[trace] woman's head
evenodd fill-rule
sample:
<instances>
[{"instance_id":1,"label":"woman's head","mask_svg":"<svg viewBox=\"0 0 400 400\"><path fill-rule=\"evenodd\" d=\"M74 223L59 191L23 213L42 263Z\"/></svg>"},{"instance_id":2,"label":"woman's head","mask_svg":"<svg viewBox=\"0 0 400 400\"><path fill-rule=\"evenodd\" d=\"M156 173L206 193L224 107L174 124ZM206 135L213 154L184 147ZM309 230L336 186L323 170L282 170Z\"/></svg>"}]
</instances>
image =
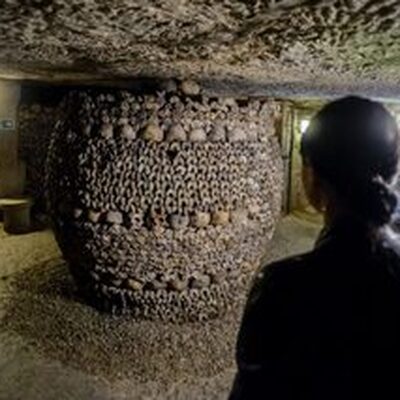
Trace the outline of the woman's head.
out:
<instances>
[{"instance_id":1,"label":"woman's head","mask_svg":"<svg viewBox=\"0 0 400 400\"><path fill-rule=\"evenodd\" d=\"M345 208L347 212L353 213L372 225L381 226L389 222L397 204L397 196L390 187L397 173L399 154L399 134L396 122L390 113L379 103L359 97L347 97L327 104L312 120L309 127L303 136L301 149L304 166L304 174L306 190L312 203L318 208L333 202Z\"/></svg>"}]
</instances>

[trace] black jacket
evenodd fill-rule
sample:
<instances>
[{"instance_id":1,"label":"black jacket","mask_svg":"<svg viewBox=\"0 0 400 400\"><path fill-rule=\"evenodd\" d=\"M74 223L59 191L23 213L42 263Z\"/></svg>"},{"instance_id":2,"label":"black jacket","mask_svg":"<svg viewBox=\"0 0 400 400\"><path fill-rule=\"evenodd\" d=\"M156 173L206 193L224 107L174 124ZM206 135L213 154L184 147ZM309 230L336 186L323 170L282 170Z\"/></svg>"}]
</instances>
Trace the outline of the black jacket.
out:
<instances>
[{"instance_id":1,"label":"black jacket","mask_svg":"<svg viewBox=\"0 0 400 400\"><path fill-rule=\"evenodd\" d=\"M321 235L314 250L310 253L285 260L263 268L256 278L244 314L238 340L237 351L238 372L229 400L278 399L337 400L348 399L400 399L400 287L397 270L400 258L392 252L374 245L363 225L350 219L340 221Z\"/></svg>"}]
</instances>

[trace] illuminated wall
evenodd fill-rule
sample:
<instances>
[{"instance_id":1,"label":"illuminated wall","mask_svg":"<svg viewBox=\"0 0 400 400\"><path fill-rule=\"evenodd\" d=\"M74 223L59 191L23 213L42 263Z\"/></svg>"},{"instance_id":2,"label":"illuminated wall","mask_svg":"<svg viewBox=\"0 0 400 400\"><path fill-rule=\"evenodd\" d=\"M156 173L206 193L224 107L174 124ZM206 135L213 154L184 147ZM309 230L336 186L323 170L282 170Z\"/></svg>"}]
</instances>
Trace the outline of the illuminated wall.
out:
<instances>
[{"instance_id":1,"label":"illuminated wall","mask_svg":"<svg viewBox=\"0 0 400 400\"><path fill-rule=\"evenodd\" d=\"M17 117L17 108L20 96L20 85L16 83L10 82L0 81L0 197L20 195L23 191L24 179L24 166L18 159L18 148Z\"/></svg>"}]
</instances>

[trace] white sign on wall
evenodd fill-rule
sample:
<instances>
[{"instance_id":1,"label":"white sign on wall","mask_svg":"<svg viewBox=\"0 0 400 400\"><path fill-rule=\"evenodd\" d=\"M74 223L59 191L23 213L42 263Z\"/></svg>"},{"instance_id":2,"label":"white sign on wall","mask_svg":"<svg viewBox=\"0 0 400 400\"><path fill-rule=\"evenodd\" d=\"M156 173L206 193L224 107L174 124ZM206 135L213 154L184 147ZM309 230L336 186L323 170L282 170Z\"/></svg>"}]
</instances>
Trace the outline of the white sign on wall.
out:
<instances>
[{"instance_id":1,"label":"white sign on wall","mask_svg":"<svg viewBox=\"0 0 400 400\"><path fill-rule=\"evenodd\" d=\"M5 131L14 130L15 128L15 122L13 119L7 118L3 118L5 119L0 118L0 131Z\"/></svg>"}]
</instances>

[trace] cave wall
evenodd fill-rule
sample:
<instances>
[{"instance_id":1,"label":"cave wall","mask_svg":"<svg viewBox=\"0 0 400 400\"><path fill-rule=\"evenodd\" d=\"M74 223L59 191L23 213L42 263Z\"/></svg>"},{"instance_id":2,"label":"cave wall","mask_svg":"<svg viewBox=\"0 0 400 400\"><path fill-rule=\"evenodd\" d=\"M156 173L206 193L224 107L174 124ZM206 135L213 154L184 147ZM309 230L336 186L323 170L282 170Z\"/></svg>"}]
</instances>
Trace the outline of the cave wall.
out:
<instances>
[{"instance_id":1,"label":"cave wall","mask_svg":"<svg viewBox=\"0 0 400 400\"><path fill-rule=\"evenodd\" d=\"M20 96L20 85L16 83L6 82L0 81L0 120L12 120L15 126L11 129L0 129L0 197L18 196L23 192L25 171L24 166L18 159L18 146L17 113L17 109Z\"/></svg>"},{"instance_id":2,"label":"cave wall","mask_svg":"<svg viewBox=\"0 0 400 400\"><path fill-rule=\"evenodd\" d=\"M19 142L18 151L20 159L24 160L26 167L26 178L25 191L33 200L34 210L41 212L46 212L45 185L44 179L45 175L45 166L48 148L52 131L57 120L59 112L57 107L37 102L33 104L21 104L18 109L19 127Z\"/></svg>"},{"instance_id":3,"label":"cave wall","mask_svg":"<svg viewBox=\"0 0 400 400\"><path fill-rule=\"evenodd\" d=\"M281 153L276 132L281 110L280 104L271 100L220 98L208 98L199 94L195 85L189 85L184 89L194 95L162 91L153 94L139 95L124 91L100 91L80 90L71 92L60 107L62 115L52 136L46 170L46 182L57 239L83 296L98 308L114 312L129 312L138 317L171 320L200 320L218 316L244 295L250 278L260 264L280 213L283 179Z\"/></svg>"},{"instance_id":4,"label":"cave wall","mask_svg":"<svg viewBox=\"0 0 400 400\"><path fill-rule=\"evenodd\" d=\"M45 165L50 138L56 122L60 117L59 105L63 96L71 89L68 87L43 85L45 84L34 85L23 82L21 88L21 96L18 108L18 130L19 134L18 149L18 157L26 164L26 179L24 191L28 195L33 199L33 213L47 213L47 209L45 191Z\"/></svg>"},{"instance_id":5,"label":"cave wall","mask_svg":"<svg viewBox=\"0 0 400 400\"><path fill-rule=\"evenodd\" d=\"M0 76L53 80L128 79L137 76L169 76L224 79L233 78L237 83L252 82L257 89L266 84L271 91L278 85L282 90L295 94L301 90L303 94L363 93L399 96L400 47L398 41L400 7L397 0L234 0L221 2L204 0L192 1L163 1L149 0L145 2L76 0L56 0L36 1L8 0L0 3L0 32L3 39L0 45Z\"/></svg>"},{"instance_id":6,"label":"cave wall","mask_svg":"<svg viewBox=\"0 0 400 400\"><path fill-rule=\"evenodd\" d=\"M312 110L305 108L295 108L293 111L293 115L291 135L293 136L292 141L291 167L290 188L290 210L296 212L310 214L315 214L315 211L309 202L305 190L303 183L302 172L303 161L301 155L301 140L302 136L301 127L301 121L305 119L309 121L317 110L318 109Z\"/></svg>"}]
</instances>

